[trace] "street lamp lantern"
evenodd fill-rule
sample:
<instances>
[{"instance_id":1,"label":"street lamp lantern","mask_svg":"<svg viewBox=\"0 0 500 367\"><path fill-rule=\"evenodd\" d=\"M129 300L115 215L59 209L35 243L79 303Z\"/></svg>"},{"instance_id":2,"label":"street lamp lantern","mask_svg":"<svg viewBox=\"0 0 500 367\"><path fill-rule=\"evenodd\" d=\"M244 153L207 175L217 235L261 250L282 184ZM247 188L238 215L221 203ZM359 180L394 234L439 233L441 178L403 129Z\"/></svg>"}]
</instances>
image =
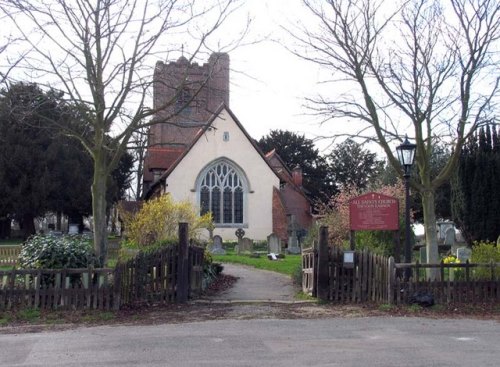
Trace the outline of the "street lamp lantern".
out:
<instances>
[{"instance_id":1,"label":"street lamp lantern","mask_svg":"<svg viewBox=\"0 0 500 367\"><path fill-rule=\"evenodd\" d=\"M411 174L411 169L415 159L416 145L409 142L406 135L404 142L396 148L398 159L403 168L404 172L403 176L405 179L405 263L411 263L411 259L410 222L410 204L409 185L409 181ZM408 280L411 276L411 268L406 268L405 277Z\"/></svg>"},{"instance_id":2,"label":"street lamp lantern","mask_svg":"<svg viewBox=\"0 0 500 367\"><path fill-rule=\"evenodd\" d=\"M404 170L404 177L409 177L411 172L411 168L414 162L416 149L416 145L409 142L408 138L406 135L404 142L396 148L398 159Z\"/></svg>"}]
</instances>

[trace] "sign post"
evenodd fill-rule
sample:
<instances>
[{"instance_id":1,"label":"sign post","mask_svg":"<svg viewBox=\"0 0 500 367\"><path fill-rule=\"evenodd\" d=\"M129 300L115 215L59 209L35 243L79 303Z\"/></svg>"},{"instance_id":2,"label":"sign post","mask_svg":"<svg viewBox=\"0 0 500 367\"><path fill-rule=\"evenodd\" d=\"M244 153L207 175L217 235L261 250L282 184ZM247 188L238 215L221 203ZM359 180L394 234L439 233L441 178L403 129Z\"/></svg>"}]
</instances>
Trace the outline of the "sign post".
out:
<instances>
[{"instance_id":1,"label":"sign post","mask_svg":"<svg viewBox=\"0 0 500 367\"><path fill-rule=\"evenodd\" d=\"M351 237L350 246L353 251L355 247L355 231L364 230L385 230L394 231L395 255L399 256L399 243L397 233L399 230L399 202L397 198L373 192L368 193L351 199L349 203L350 223Z\"/></svg>"}]
</instances>

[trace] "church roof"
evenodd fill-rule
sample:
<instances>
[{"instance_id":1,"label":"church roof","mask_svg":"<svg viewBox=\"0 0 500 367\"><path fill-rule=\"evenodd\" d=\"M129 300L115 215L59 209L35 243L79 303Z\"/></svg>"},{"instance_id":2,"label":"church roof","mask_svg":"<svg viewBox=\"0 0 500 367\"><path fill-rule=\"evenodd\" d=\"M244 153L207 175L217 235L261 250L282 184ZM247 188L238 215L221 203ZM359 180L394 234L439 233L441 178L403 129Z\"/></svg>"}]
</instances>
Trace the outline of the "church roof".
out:
<instances>
[{"instance_id":1,"label":"church roof","mask_svg":"<svg viewBox=\"0 0 500 367\"><path fill-rule=\"evenodd\" d=\"M183 147L153 148L155 147L148 149L145 159L144 167L146 168L144 174L144 181L153 181L154 176L152 170L159 169L163 171L169 168L177 159L183 152L187 148Z\"/></svg>"},{"instance_id":2,"label":"church roof","mask_svg":"<svg viewBox=\"0 0 500 367\"><path fill-rule=\"evenodd\" d=\"M183 151L177 157L168 167L159 180L153 183L149 189L145 194L145 198L148 198L154 191L157 185L158 185L167 178L176 167L189 152L192 148L211 126L213 123L223 110L226 110L238 127L243 133L274 174L279 178L281 177L272 166L253 138L247 132L234 114L226 104L223 102L210 119L198 132L189 146Z\"/></svg>"},{"instance_id":3,"label":"church roof","mask_svg":"<svg viewBox=\"0 0 500 367\"><path fill-rule=\"evenodd\" d=\"M293 182L292 178L292 174L286 164L280 156L276 151L276 149L272 149L272 150L264 155L266 159L276 172L280 178L280 180L285 181L290 183Z\"/></svg>"}]
</instances>

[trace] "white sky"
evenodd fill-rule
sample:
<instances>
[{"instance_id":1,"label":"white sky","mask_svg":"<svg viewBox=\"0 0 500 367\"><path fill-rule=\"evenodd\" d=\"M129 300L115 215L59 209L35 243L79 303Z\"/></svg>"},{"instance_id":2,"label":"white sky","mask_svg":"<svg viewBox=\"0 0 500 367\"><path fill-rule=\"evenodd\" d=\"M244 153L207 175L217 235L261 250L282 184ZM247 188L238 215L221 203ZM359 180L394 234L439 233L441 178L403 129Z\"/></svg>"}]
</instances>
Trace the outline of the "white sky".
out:
<instances>
[{"instance_id":1,"label":"white sky","mask_svg":"<svg viewBox=\"0 0 500 367\"><path fill-rule=\"evenodd\" d=\"M300 59L289 52L283 45L293 46L290 37L283 31L282 26L292 27L299 22L309 23L307 17L312 17L304 7L301 0L242 0L242 6L227 21L219 31L209 41L213 49L217 50L217 44L224 45L231 40L234 40L244 27L247 17L252 19L250 33L244 42L259 41L253 44L240 46L229 52L231 62L230 89L230 107L251 136L257 139L275 129L288 130L302 134L309 138L314 139L320 136L330 136L336 133L347 132L348 127L352 131L354 122L337 120L327 122L321 125L318 117L312 116L304 106L306 97L316 97L319 90L333 99L340 86L335 85L335 90L330 91L331 86L320 85L321 80L325 78L324 72L315 64ZM317 141L317 145L324 154L326 149L331 148L331 139ZM370 146L371 150L378 151L377 146ZM197 62L202 63L208 61L198 58ZM188 56L190 51L188 45L185 50ZM180 43L184 42L184 38L179 38ZM176 59L173 54L169 61ZM151 68L155 67L153 61Z\"/></svg>"},{"instance_id":2,"label":"white sky","mask_svg":"<svg viewBox=\"0 0 500 367\"><path fill-rule=\"evenodd\" d=\"M304 61L293 55L275 40L286 38L280 26L296 21L304 11L300 0L254 0L247 2L231 22L238 28L246 13L252 18L251 31L248 39L268 39L252 45L240 47L230 53L231 65L230 107L251 136L258 139L273 129L288 130L304 134L309 138L331 134L335 127L330 123L320 126L317 118L310 115L304 105L304 97L315 95L319 79L319 67L311 63ZM325 147L329 141L318 142L320 148Z\"/></svg>"}]
</instances>

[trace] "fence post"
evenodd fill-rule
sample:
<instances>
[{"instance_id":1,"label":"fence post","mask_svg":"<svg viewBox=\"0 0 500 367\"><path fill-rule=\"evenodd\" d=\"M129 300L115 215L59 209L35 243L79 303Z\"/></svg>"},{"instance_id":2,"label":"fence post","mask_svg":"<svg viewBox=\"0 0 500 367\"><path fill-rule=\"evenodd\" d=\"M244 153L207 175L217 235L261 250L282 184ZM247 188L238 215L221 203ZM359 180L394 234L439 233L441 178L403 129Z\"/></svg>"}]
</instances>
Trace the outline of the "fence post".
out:
<instances>
[{"instance_id":1,"label":"fence post","mask_svg":"<svg viewBox=\"0 0 500 367\"><path fill-rule=\"evenodd\" d=\"M123 270L124 266L120 263L115 267L113 274L114 283L113 286L113 301L112 308L115 310L119 310L121 305L121 301L122 283L122 278Z\"/></svg>"},{"instance_id":2,"label":"fence post","mask_svg":"<svg viewBox=\"0 0 500 367\"><path fill-rule=\"evenodd\" d=\"M318 260L317 265L318 266L317 273L317 297L321 300L325 301L329 299L329 265L328 232L328 227L322 225L319 230Z\"/></svg>"},{"instance_id":3,"label":"fence post","mask_svg":"<svg viewBox=\"0 0 500 367\"><path fill-rule=\"evenodd\" d=\"M188 247L189 243L188 234L188 223L179 223L179 228L178 232L179 236L179 245L177 273L177 283L176 302L181 303L187 302L188 298L188 285L189 273L188 254L189 254Z\"/></svg>"},{"instance_id":4,"label":"fence post","mask_svg":"<svg viewBox=\"0 0 500 367\"><path fill-rule=\"evenodd\" d=\"M388 266L387 293L387 302L389 305L393 304L393 290L395 282L394 283L395 271L395 261L394 257L390 256L388 260Z\"/></svg>"}]
</instances>

